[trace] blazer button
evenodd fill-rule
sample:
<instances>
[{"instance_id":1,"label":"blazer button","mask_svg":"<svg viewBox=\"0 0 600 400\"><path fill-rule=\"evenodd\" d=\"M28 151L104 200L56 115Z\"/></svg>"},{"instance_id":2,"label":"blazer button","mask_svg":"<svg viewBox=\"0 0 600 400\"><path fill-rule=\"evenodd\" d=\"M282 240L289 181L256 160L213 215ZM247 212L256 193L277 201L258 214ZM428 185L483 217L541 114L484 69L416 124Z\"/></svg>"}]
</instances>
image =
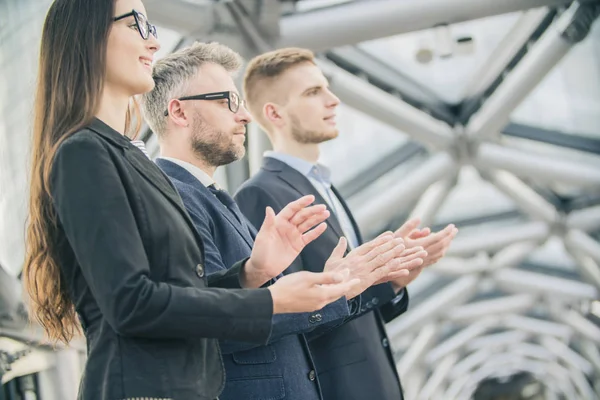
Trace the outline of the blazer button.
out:
<instances>
[{"instance_id":1,"label":"blazer button","mask_svg":"<svg viewBox=\"0 0 600 400\"><path fill-rule=\"evenodd\" d=\"M315 318L317 322L323 321L322 320L322 315L318 313L316 315L315 313Z\"/></svg>"},{"instance_id":2,"label":"blazer button","mask_svg":"<svg viewBox=\"0 0 600 400\"><path fill-rule=\"evenodd\" d=\"M382 343L383 347L387 348L389 345L388 339L386 338L385 337L382 341Z\"/></svg>"},{"instance_id":3,"label":"blazer button","mask_svg":"<svg viewBox=\"0 0 600 400\"><path fill-rule=\"evenodd\" d=\"M376 297L375 296L372 300L372 304L375 306L379 303L379 299Z\"/></svg>"},{"instance_id":4,"label":"blazer button","mask_svg":"<svg viewBox=\"0 0 600 400\"><path fill-rule=\"evenodd\" d=\"M310 381L314 381L316 378L316 374L315 370L311 370L308 375L308 377Z\"/></svg>"},{"instance_id":5,"label":"blazer button","mask_svg":"<svg viewBox=\"0 0 600 400\"><path fill-rule=\"evenodd\" d=\"M313 324L317 322L317 319L315 315L311 315L308 319L309 323Z\"/></svg>"},{"instance_id":6,"label":"blazer button","mask_svg":"<svg viewBox=\"0 0 600 400\"><path fill-rule=\"evenodd\" d=\"M201 263L196 266L196 273L198 277L203 278L204 276L204 269Z\"/></svg>"}]
</instances>

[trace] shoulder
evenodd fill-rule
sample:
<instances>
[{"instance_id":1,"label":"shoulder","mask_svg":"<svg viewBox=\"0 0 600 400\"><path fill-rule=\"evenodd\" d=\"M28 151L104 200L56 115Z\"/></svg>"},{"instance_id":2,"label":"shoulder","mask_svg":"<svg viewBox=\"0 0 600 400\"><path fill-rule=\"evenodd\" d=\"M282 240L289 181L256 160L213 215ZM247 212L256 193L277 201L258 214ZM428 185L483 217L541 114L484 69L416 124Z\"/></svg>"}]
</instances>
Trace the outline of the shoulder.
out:
<instances>
[{"instance_id":1,"label":"shoulder","mask_svg":"<svg viewBox=\"0 0 600 400\"><path fill-rule=\"evenodd\" d=\"M80 151L99 150L106 149L106 145L97 133L87 128L82 128L69 136L69 137L62 142L57 150L57 156L66 153L70 153Z\"/></svg>"},{"instance_id":2,"label":"shoulder","mask_svg":"<svg viewBox=\"0 0 600 400\"><path fill-rule=\"evenodd\" d=\"M210 219L210 213L207 209L213 208L211 203L208 200L205 193L198 188L188 183L184 182L172 177L169 177L179 194L188 212L193 213L206 219Z\"/></svg>"}]
</instances>

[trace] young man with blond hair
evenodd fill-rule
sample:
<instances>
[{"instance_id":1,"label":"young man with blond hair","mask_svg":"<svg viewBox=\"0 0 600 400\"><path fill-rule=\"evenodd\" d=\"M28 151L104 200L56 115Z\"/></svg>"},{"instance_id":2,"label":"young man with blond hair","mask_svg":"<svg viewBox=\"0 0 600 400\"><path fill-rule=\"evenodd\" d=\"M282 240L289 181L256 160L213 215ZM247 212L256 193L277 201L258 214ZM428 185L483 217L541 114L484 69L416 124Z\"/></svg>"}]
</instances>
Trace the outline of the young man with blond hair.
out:
<instances>
[{"instance_id":1,"label":"young man with blond hair","mask_svg":"<svg viewBox=\"0 0 600 400\"><path fill-rule=\"evenodd\" d=\"M260 226L265 216L264 210L268 205L277 211L288 202L308 194L314 195L317 203L327 204L332 213L328 221L330 228L320 237L306 247L288 270L323 271L327 256L337 244L340 237L346 237L352 249L362 244L361 235L348 207L330 180L330 171L318 162L320 143L333 139L338 136L335 118L339 100L329 89L327 80L315 62L313 53L307 49L289 48L274 51L255 57L248 65L244 79L244 90L249 111L266 132L273 146L274 151L266 153L261 170L241 187L235 197L242 211L254 225ZM310 341L309 345L316 367L325 400L362 400L366 399L397 400L403 397L390 344L385 331L385 324L403 313L408 305L408 294L405 288L424 268L441 258L456 233L456 228L451 225L436 234L417 229L419 220L411 220L404 224L395 234L403 239L406 247L405 254L425 249L422 264L411 270L410 274L399 276L390 275L381 279L360 295L360 311L342 325Z\"/></svg>"}]
</instances>

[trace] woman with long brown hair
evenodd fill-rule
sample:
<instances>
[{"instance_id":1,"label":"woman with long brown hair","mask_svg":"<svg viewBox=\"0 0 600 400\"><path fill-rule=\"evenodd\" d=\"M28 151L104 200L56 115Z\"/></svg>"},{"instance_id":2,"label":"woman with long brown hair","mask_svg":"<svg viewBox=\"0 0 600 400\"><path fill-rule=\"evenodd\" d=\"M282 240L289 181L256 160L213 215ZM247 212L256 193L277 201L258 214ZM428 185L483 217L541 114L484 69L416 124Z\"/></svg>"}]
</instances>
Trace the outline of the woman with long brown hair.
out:
<instances>
[{"instance_id":1,"label":"woman with long brown hair","mask_svg":"<svg viewBox=\"0 0 600 400\"><path fill-rule=\"evenodd\" d=\"M309 206L314 200L308 196L290 204L276 216L270 209L251 256L221 275L204 276L202 242L169 179L125 136L130 119L128 109L131 97L152 90L151 59L159 47L155 27L148 22L141 0L56 0L50 7L43 29L35 110L29 220L24 278L30 298L32 314L53 340L69 341L82 327L88 344L88 357L80 388L80 399L215 399L222 389L224 379L217 338L266 344L270 334L272 314L313 311L341 297L356 282L344 280L343 274L326 273L320 274L298 273L285 276L267 288L257 289L284 270L305 246L322 232L328 213L322 206Z\"/></svg>"}]
</instances>

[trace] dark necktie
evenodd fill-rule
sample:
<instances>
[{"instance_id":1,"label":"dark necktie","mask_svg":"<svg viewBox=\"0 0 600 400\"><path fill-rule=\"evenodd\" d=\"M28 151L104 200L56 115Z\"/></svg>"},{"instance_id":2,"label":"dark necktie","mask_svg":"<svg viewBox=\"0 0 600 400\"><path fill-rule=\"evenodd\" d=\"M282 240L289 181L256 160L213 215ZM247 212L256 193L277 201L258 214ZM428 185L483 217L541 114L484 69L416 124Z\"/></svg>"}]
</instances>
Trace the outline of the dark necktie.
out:
<instances>
[{"instance_id":1,"label":"dark necktie","mask_svg":"<svg viewBox=\"0 0 600 400\"><path fill-rule=\"evenodd\" d=\"M242 215L241 211L235 201L226 191L216 188L214 184L208 186L208 188L217 198L236 218L245 228L246 224Z\"/></svg>"}]
</instances>

